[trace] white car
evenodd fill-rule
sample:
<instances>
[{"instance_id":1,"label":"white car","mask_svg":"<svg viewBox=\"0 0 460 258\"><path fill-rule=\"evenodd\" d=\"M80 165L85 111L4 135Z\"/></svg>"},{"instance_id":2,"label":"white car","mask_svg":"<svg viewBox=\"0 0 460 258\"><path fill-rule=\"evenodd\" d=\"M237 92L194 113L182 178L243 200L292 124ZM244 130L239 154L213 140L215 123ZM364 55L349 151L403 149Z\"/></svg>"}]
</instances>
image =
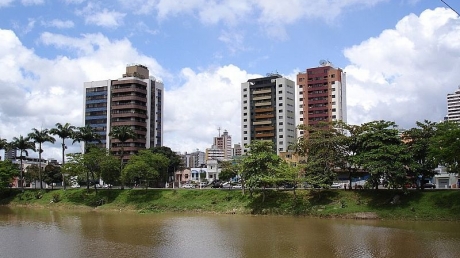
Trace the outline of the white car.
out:
<instances>
[{"instance_id":1,"label":"white car","mask_svg":"<svg viewBox=\"0 0 460 258\"><path fill-rule=\"evenodd\" d=\"M237 185L233 185L232 188L237 189L242 189L242 185L240 184L235 184Z\"/></svg>"},{"instance_id":2,"label":"white car","mask_svg":"<svg viewBox=\"0 0 460 258\"><path fill-rule=\"evenodd\" d=\"M338 183L333 183L330 187L330 188L337 189L342 188L342 184Z\"/></svg>"},{"instance_id":3,"label":"white car","mask_svg":"<svg viewBox=\"0 0 460 258\"><path fill-rule=\"evenodd\" d=\"M195 188L195 185L191 184L184 184L182 187L182 188L187 189L191 189Z\"/></svg>"}]
</instances>

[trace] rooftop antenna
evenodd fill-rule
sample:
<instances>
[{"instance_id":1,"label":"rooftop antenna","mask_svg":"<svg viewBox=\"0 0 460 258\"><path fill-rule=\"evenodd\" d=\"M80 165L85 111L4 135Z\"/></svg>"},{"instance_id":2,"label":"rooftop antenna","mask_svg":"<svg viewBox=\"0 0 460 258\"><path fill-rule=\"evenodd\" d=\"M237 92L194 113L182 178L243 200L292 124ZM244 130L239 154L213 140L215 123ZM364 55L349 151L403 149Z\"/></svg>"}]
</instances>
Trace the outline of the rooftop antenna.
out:
<instances>
[{"instance_id":1,"label":"rooftop antenna","mask_svg":"<svg viewBox=\"0 0 460 258\"><path fill-rule=\"evenodd\" d=\"M441 0L444 4L457 14L459 17L460 15L460 14L448 4L443 0Z\"/></svg>"},{"instance_id":2,"label":"rooftop antenna","mask_svg":"<svg viewBox=\"0 0 460 258\"><path fill-rule=\"evenodd\" d=\"M220 133L221 128L219 126L218 129L218 136L220 137L221 136Z\"/></svg>"}]
</instances>

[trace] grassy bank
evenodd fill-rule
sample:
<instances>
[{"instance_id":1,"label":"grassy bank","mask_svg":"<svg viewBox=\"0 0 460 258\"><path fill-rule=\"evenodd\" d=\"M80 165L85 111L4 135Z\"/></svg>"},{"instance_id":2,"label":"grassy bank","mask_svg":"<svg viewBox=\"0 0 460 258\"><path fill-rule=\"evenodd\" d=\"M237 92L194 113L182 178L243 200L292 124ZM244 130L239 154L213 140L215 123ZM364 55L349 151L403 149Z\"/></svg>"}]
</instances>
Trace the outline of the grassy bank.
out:
<instances>
[{"instance_id":1,"label":"grassy bank","mask_svg":"<svg viewBox=\"0 0 460 258\"><path fill-rule=\"evenodd\" d=\"M247 214L268 215L291 215L325 217L365 218L420 220L460 220L460 190L432 190L423 192L415 191L404 192L395 190L360 190L356 191L334 190L297 190L295 197L293 191L273 190L266 190L265 200L261 191L255 192L251 198L248 191L244 196L241 190L188 189L155 189L151 190L135 189L130 190L106 189L95 191L93 189L88 192L84 189L52 190L27 190L23 192L17 189L2 189L0 193L0 205L12 205L31 206L56 209L69 209L78 208L106 210L133 210L141 212L201 212Z\"/></svg>"}]
</instances>

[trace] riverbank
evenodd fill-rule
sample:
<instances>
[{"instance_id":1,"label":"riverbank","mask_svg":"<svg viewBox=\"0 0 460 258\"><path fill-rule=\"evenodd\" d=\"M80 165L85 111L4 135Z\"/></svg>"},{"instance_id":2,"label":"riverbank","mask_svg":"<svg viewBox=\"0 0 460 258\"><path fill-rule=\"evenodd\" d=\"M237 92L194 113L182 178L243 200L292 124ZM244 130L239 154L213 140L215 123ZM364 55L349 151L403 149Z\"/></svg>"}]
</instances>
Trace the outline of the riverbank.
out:
<instances>
[{"instance_id":1,"label":"riverbank","mask_svg":"<svg viewBox=\"0 0 460 258\"><path fill-rule=\"evenodd\" d=\"M96 192L93 188L88 193L86 189L49 190L28 189L23 192L19 189L2 189L0 193L0 205L37 207L53 209L73 209L135 211L143 213L160 212L197 212L225 214L285 215L324 217L329 218L382 219L405 220L441 220L460 221L460 190L427 190L423 192L412 190L405 192L398 190L308 190L300 189L295 191L289 190L265 190L265 195L261 190L254 192L252 198L247 190L244 196L240 190L204 189L127 189L123 190L115 189L100 189Z\"/></svg>"}]
</instances>

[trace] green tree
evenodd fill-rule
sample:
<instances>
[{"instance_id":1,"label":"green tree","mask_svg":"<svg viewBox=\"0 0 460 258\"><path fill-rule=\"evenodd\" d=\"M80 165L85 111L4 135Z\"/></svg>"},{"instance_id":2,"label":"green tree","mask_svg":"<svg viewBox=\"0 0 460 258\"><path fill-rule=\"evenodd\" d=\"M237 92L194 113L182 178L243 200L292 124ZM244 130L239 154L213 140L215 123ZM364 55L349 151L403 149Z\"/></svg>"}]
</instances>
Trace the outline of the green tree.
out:
<instances>
[{"instance_id":1,"label":"green tree","mask_svg":"<svg viewBox=\"0 0 460 258\"><path fill-rule=\"evenodd\" d=\"M33 128L31 133L28 134L28 137L32 140L33 140L35 144L38 144L39 159L39 163L38 170L39 168L38 175L38 179L40 183L40 189L43 189L42 178L42 168L41 164L42 156L43 151L42 146L43 143L48 142L54 143L56 139L49 135L49 131L50 130L46 129L39 130L35 128Z\"/></svg>"},{"instance_id":2,"label":"green tree","mask_svg":"<svg viewBox=\"0 0 460 258\"><path fill-rule=\"evenodd\" d=\"M410 160L410 155L407 147L403 144L395 123L381 120L382 121L375 121L363 124L364 130L358 138L360 146L359 150L353 158L355 164L362 168L370 173L370 177L369 181L373 187L377 190L380 179L384 178L393 187L397 187L405 183L406 179L407 170Z\"/></svg>"},{"instance_id":3,"label":"green tree","mask_svg":"<svg viewBox=\"0 0 460 258\"><path fill-rule=\"evenodd\" d=\"M298 197L296 195L296 188L299 183L300 183L301 179L300 175L304 172L305 167L303 165L299 164L295 165L285 161L282 161L278 167L277 170L277 177L279 182L282 182L286 185L292 185L292 189L294 194L294 197Z\"/></svg>"},{"instance_id":4,"label":"green tree","mask_svg":"<svg viewBox=\"0 0 460 258\"><path fill-rule=\"evenodd\" d=\"M247 155L242 158L242 168L243 192L245 187L248 187L251 195L255 187L264 187L262 192L263 196L263 202L265 199L265 187L268 183L272 183L275 177L278 167L282 160L279 156L277 156L273 149L273 143L270 141L253 141L249 146L249 151Z\"/></svg>"},{"instance_id":5,"label":"green tree","mask_svg":"<svg viewBox=\"0 0 460 258\"><path fill-rule=\"evenodd\" d=\"M74 134L75 126L74 126L69 123L67 123L63 125L60 123L56 123L56 128L54 128L50 129L49 133L57 136L62 139L62 145L61 143L62 151L62 163L60 164L64 165L65 163L65 150L67 147L65 144L65 140L68 138L73 138Z\"/></svg>"},{"instance_id":6,"label":"green tree","mask_svg":"<svg viewBox=\"0 0 460 258\"><path fill-rule=\"evenodd\" d=\"M28 151L26 150L31 150L35 151L35 146L34 142L30 141L30 137L23 137L22 134L19 138L15 137L13 139L11 143L11 148L13 148L20 151L20 176L19 183L23 191L24 187L24 169L23 165L24 153L27 157L28 155Z\"/></svg>"},{"instance_id":7,"label":"green tree","mask_svg":"<svg viewBox=\"0 0 460 258\"><path fill-rule=\"evenodd\" d=\"M175 171L179 171L184 169L184 166L180 157L180 156L173 151L168 147L164 146L160 146L158 147L154 147L150 148L151 152L154 153L161 154L168 158L169 161L167 169L164 171L160 171L160 174L159 178L165 182L169 182L171 178L174 178Z\"/></svg>"},{"instance_id":8,"label":"green tree","mask_svg":"<svg viewBox=\"0 0 460 258\"><path fill-rule=\"evenodd\" d=\"M31 165L26 168L26 172L24 175L26 181L31 183L32 182L37 182L35 181L39 180L39 172L40 170L38 165L34 164L32 165ZM35 188L37 187L35 183Z\"/></svg>"},{"instance_id":9,"label":"green tree","mask_svg":"<svg viewBox=\"0 0 460 258\"><path fill-rule=\"evenodd\" d=\"M84 144L84 148L83 152L86 153L89 149L90 148L89 144L94 142L101 143L100 136L95 130L94 128L89 125L87 125L83 127L78 127L74 134L73 139L74 139L73 143L77 142L81 143L82 141Z\"/></svg>"},{"instance_id":10,"label":"green tree","mask_svg":"<svg viewBox=\"0 0 460 258\"><path fill-rule=\"evenodd\" d=\"M314 125L303 128L307 133L299 140L303 142L300 145L300 153L306 155L307 157L304 174L306 183L323 188L329 188L337 176L336 175L337 170L345 167L348 162L348 158L347 138L344 134L345 130L341 124L335 123L321 123Z\"/></svg>"},{"instance_id":11,"label":"green tree","mask_svg":"<svg viewBox=\"0 0 460 258\"><path fill-rule=\"evenodd\" d=\"M160 175L160 171L166 170L169 162L168 158L161 154L155 153L155 154L148 150L141 150L137 154L132 156L125 167L122 172L122 180L125 182L130 181L134 181L139 180L141 183L143 180L146 190L148 187L149 181L154 180Z\"/></svg>"},{"instance_id":12,"label":"green tree","mask_svg":"<svg viewBox=\"0 0 460 258\"><path fill-rule=\"evenodd\" d=\"M11 183L14 177L18 176L19 169L17 165L12 163L9 159L5 161L0 161L0 189L10 186Z\"/></svg>"},{"instance_id":13,"label":"green tree","mask_svg":"<svg viewBox=\"0 0 460 258\"><path fill-rule=\"evenodd\" d=\"M1 149L5 150L7 149L9 145L6 139L2 139L0 136L0 150L3 150Z\"/></svg>"},{"instance_id":14,"label":"green tree","mask_svg":"<svg viewBox=\"0 0 460 258\"><path fill-rule=\"evenodd\" d=\"M43 177L43 181L52 187L52 189L54 188L54 184L57 183L62 182L63 178L61 172L61 168L62 167L50 164L49 164L45 166L45 168Z\"/></svg>"},{"instance_id":15,"label":"green tree","mask_svg":"<svg viewBox=\"0 0 460 258\"><path fill-rule=\"evenodd\" d=\"M119 141L119 143L112 143L111 148L115 147L119 147L120 149L119 156L120 154L120 173L122 173L124 161L124 149L125 143L129 140L134 140L138 137L132 127L128 126L115 126L109 134L109 136ZM122 187L123 189L123 184Z\"/></svg>"},{"instance_id":16,"label":"green tree","mask_svg":"<svg viewBox=\"0 0 460 258\"><path fill-rule=\"evenodd\" d=\"M229 181L232 179L237 177L240 173L241 169L241 165L239 162L227 161L223 161L221 164L221 171L219 174L219 179L223 181Z\"/></svg>"},{"instance_id":17,"label":"green tree","mask_svg":"<svg viewBox=\"0 0 460 258\"><path fill-rule=\"evenodd\" d=\"M430 151L430 156L434 158L437 164L445 166L450 173L459 174L460 170L460 127L458 123L450 121L445 121L447 122L438 123L435 129L435 133L430 142L429 153Z\"/></svg>"},{"instance_id":18,"label":"green tree","mask_svg":"<svg viewBox=\"0 0 460 258\"><path fill-rule=\"evenodd\" d=\"M411 157L411 162L409 165L409 171L411 178L411 182L414 183L414 180L420 177L421 179L421 186L423 191L423 183L427 177L433 177L435 173L434 169L438 166L433 156L431 156L429 151L432 140L435 134L436 123L425 120L424 122L416 122L417 127L404 132L403 136L403 140L408 147L409 153Z\"/></svg>"}]
</instances>

